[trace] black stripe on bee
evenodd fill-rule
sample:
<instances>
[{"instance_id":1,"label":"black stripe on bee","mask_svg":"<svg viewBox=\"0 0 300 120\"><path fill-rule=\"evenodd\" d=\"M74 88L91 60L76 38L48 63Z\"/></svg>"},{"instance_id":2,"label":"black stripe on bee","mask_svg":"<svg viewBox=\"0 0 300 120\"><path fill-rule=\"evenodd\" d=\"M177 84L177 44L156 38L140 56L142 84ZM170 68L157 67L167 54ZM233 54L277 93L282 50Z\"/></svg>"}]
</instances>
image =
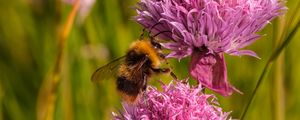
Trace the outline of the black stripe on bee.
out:
<instances>
[{"instance_id":1,"label":"black stripe on bee","mask_svg":"<svg viewBox=\"0 0 300 120\"><path fill-rule=\"evenodd\" d=\"M134 82L130 80L126 79L126 77L122 76L121 76L117 78L117 90L118 90L127 94L128 95L137 96L139 94L140 90L140 88L141 86Z\"/></svg>"}]
</instances>

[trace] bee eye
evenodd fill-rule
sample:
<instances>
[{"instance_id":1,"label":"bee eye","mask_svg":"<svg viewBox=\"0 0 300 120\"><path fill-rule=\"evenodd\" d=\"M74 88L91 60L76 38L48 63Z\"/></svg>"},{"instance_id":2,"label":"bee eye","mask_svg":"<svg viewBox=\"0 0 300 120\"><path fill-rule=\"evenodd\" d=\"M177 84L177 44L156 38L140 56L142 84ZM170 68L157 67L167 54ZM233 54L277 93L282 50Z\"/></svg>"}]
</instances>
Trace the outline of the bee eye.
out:
<instances>
[{"instance_id":1,"label":"bee eye","mask_svg":"<svg viewBox=\"0 0 300 120\"><path fill-rule=\"evenodd\" d=\"M152 41L151 42L152 46L156 49L161 49L162 48L160 44L156 42Z\"/></svg>"}]
</instances>

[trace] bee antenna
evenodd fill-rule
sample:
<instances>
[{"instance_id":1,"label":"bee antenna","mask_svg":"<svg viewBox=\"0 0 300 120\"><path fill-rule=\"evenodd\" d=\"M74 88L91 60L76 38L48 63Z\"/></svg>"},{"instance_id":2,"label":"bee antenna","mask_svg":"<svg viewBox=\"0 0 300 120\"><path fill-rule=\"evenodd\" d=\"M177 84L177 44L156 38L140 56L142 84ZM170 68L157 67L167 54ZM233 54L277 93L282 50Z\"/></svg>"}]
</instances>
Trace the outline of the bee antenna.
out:
<instances>
[{"instance_id":1,"label":"bee antenna","mask_svg":"<svg viewBox=\"0 0 300 120\"><path fill-rule=\"evenodd\" d=\"M162 31L152 36L150 36L150 38L154 38L160 34L163 33L168 33L166 32L173 33L170 31Z\"/></svg>"},{"instance_id":2,"label":"bee antenna","mask_svg":"<svg viewBox=\"0 0 300 120\"><path fill-rule=\"evenodd\" d=\"M151 33L155 26L160 25L158 24L163 24L159 22L155 23L154 26L153 24L149 30L149 35L151 38Z\"/></svg>"},{"instance_id":3,"label":"bee antenna","mask_svg":"<svg viewBox=\"0 0 300 120\"><path fill-rule=\"evenodd\" d=\"M151 32L153 28L154 30L154 27L160 24L163 24L159 22L156 23L150 27L149 32L149 36L151 39ZM142 32L140 36L140 40L142 40L144 37L144 33L145 35L146 28L143 28Z\"/></svg>"}]
</instances>

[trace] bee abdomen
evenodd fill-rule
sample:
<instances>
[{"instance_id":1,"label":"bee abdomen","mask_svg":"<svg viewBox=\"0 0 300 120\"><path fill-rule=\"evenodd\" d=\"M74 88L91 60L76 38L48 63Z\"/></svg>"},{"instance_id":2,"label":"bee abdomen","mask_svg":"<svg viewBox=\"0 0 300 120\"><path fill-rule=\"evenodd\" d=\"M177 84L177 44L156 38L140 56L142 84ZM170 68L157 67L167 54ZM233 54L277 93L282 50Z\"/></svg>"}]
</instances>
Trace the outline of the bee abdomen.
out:
<instances>
[{"instance_id":1,"label":"bee abdomen","mask_svg":"<svg viewBox=\"0 0 300 120\"><path fill-rule=\"evenodd\" d=\"M128 95L137 96L139 94L140 90L140 86L136 83L130 80L126 79L127 78L123 76L119 76L121 77L118 77L117 82L117 90L124 93Z\"/></svg>"}]
</instances>

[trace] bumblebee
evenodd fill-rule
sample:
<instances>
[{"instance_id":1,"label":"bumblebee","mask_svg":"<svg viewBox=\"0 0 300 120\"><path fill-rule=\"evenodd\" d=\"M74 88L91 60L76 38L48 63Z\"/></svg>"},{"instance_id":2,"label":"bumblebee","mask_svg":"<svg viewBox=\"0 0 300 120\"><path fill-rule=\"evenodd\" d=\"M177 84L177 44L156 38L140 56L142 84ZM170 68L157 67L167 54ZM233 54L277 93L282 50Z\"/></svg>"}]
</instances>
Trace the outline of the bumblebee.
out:
<instances>
[{"instance_id":1,"label":"bumblebee","mask_svg":"<svg viewBox=\"0 0 300 120\"><path fill-rule=\"evenodd\" d=\"M131 44L125 56L118 58L98 69L94 72L91 78L93 82L108 78L106 76L116 76L116 82L117 90L119 94L124 101L129 104L135 104L139 99L145 91L147 87L147 82L150 77L154 74L163 73L171 73L172 77L176 77L170 69L171 68L159 68L164 60L165 62L165 57L162 53L162 48L160 44L152 39L148 40L147 39L143 39L134 42Z\"/></svg>"}]
</instances>

